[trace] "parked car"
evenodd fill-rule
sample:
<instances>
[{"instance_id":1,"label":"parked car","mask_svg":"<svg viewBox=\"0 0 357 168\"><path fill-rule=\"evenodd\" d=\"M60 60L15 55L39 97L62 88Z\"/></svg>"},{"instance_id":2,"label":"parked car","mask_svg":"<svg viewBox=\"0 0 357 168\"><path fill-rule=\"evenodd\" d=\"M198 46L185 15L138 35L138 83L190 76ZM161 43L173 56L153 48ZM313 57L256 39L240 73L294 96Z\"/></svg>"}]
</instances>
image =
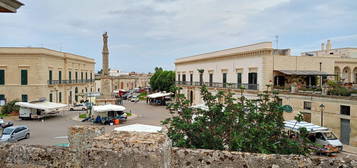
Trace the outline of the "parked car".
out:
<instances>
[{"instance_id":1,"label":"parked car","mask_svg":"<svg viewBox=\"0 0 357 168\"><path fill-rule=\"evenodd\" d=\"M23 125L21 126L14 126L8 127L4 129L2 135L0 139L0 142L13 142L18 141L22 139L26 139L30 138L30 131L28 127Z\"/></svg>"},{"instance_id":2,"label":"parked car","mask_svg":"<svg viewBox=\"0 0 357 168\"><path fill-rule=\"evenodd\" d=\"M136 96L132 96L134 97L131 97L130 101L133 102L138 102L139 100L140 99Z\"/></svg>"},{"instance_id":3,"label":"parked car","mask_svg":"<svg viewBox=\"0 0 357 168\"><path fill-rule=\"evenodd\" d=\"M3 129L14 125L13 123L9 121L10 122L4 123L6 122L2 122L0 125L1 129L2 127Z\"/></svg>"},{"instance_id":4,"label":"parked car","mask_svg":"<svg viewBox=\"0 0 357 168\"><path fill-rule=\"evenodd\" d=\"M131 93L127 93L125 94L121 97L125 100L126 100L132 97L132 94Z\"/></svg>"},{"instance_id":5,"label":"parked car","mask_svg":"<svg viewBox=\"0 0 357 168\"><path fill-rule=\"evenodd\" d=\"M70 107L70 111L86 111L87 110L87 106L86 106L83 104L76 104Z\"/></svg>"}]
</instances>

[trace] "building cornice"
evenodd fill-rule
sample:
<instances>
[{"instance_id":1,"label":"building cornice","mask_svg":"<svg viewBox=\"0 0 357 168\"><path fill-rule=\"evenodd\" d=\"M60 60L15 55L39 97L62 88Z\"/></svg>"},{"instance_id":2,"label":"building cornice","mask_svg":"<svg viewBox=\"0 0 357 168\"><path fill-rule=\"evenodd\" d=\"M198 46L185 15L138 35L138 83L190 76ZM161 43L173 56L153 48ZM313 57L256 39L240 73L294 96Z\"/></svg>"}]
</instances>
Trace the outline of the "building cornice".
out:
<instances>
[{"instance_id":1,"label":"building cornice","mask_svg":"<svg viewBox=\"0 0 357 168\"><path fill-rule=\"evenodd\" d=\"M176 60L175 65L177 65L185 63L202 61L216 59L220 58L235 57L253 56L271 55L273 50L274 49L265 48L263 49L259 49L242 52L234 53L223 54L221 55L217 55L206 57L200 57L194 58L196 57L188 58L184 58Z\"/></svg>"},{"instance_id":2,"label":"building cornice","mask_svg":"<svg viewBox=\"0 0 357 168\"><path fill-rule=\"evenodd\" d=\"M19 47L0 47L0 55L31 55L40 56L38 55L45 56L49 56L56 57L64 59L66 58L71 60L82 61L88 63L96 64L94 59L70 53L53 50L45 48L39 48Z\"/></svg>"},{"instance_id":3,"label":"building cornice","mask_svg":"<svg viewBox=\"0 0 357 168\"><path fill-rule=\"evenodd\" d=\"M259 43L248 45L222 50L206 53L182 58L176 59L175 64L179 64L182 63L195 61L202 60L212 59L230 56L243 55L249 55L253 52L270 51L270 55L273 49L272 46L272 42L262 42L260 43Z\"/></svg>"}]
</instances>

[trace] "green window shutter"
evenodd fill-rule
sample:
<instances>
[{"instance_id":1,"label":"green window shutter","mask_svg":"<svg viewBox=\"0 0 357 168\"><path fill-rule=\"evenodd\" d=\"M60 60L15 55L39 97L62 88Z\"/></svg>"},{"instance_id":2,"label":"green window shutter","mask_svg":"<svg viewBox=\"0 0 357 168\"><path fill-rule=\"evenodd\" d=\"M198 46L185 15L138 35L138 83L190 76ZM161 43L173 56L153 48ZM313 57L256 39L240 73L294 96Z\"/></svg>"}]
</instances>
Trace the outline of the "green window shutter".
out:
<instances>
[{"instance_id":1,"label":"green window shutter","mask_svg":"<svg viewBox=\"0 0 357 168\"><path fill-rule=\"evenodd\" d=\"M240 84L242 83L242 74L241 73L237 73L237 83Z\"/></svg>"},{"instance_id":2,"label":"green window shutter","mask_svg":"<svg viewBox=\"0 0 357 168\"><path fill-rule=\"evenodd\" d=\"M49 70L49 82L47 83L52 84L52 70Z\"/></svg>"},{"instance_id":3,"label":"green window shutter","mask_svg":"<svg viewBox=\"0 0 357 168\"><path fill-rule=\"evenodd\" d=\"M27 70L21 70L21 85L27 85L28 83L28 74Z\"/></svg>"},{"instance_id":4,"label":"green window shutter","mask_svg":"<svg viewBox=\"0 0 357 168\"><path fill-rule=\"evenodd\" d=\"M0 70L0 85L4 85L5 83L5 70Z\"/></svg>"},{"instance_id":5,"label":"green window shutter","mask_svg":"<svg viewBox=\"0 0 357 168\"><path fill-rule=\"evenodd\" d=\"M52 102L53 100L52 93L50 93L49 96L49 101Z\"/></svg>"},{"instance_id":6,"label":"green window shutter","mask_svg":"<svg viewBox=\"0 0 357 168\"><path fill-rule=\"evenodd\" d=\"M28 102L28 95L24 94L22 96L22 102Z\"/></svg>"},{"instance_id":7,"label":"green window shutter","mask_svg":"<svg viewBox=\"0 0 357 168\"><path fill-rule=\"evenodd\" d=\"M62 72L60 70L58 73L58 78L60 84L62 80Z\"/></svg>"}]
</instances>

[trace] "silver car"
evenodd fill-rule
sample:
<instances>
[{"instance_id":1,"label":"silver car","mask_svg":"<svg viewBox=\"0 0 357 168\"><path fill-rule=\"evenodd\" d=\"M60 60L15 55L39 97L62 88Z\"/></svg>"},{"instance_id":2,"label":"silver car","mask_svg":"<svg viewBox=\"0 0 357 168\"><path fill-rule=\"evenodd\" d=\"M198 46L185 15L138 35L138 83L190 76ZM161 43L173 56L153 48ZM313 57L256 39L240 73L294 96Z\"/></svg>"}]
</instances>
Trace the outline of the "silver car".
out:
<instances>
[{"instance_id":1,"label":"silver car","mask_svg":"<svg viewBox=\"0 0 357 168\"><path fill-rule=\"evenodd\" d=\"M5 142L5 141L9 142L13 142L18 141L22 139L26 139L30 138L30 131L28 127L23 125L24 126L14 126L8 127L4 129L2 135L0 139L0 142Z\"/></svg>"}]
</instances>

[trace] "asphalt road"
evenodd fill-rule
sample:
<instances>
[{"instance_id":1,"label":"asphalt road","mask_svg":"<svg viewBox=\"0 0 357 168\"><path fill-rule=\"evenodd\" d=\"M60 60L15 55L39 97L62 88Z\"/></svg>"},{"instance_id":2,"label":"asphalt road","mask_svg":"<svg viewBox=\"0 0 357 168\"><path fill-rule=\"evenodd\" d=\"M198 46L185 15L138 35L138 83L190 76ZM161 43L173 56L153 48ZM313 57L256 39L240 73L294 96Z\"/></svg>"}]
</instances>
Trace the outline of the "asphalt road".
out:
<instances>
[{"instance_id":1,"label":"asphalt road","mask_svg":"<svg viewBox=\"0 0 357 168\"><path fill-rule=\"evenodd\" d=\"M16 143L28 144L49 145L68 143L67 136L68 128L75 125L92 125L92 122L81 122L73 120L73 118L84 112L80 112L68 111L63 114L53 117L42 120L21 120L16 117L5 119L5 121L13 121L15 125L27 125L30 129L30 133L31 135L29 139L25 139ZM157 106L149 105L144 102L139 102L135 103L124 101L124 106L126 107L126 111L130 111L137 116L136 117L124 123L122 123L118 126L123 126L136 123L143 124L154 125L159 126L162 120L169 117L169 112L162 106ZM107 132L111 131L119 125L114 126L105 126Z\"/></svg>"}]
</instances>

